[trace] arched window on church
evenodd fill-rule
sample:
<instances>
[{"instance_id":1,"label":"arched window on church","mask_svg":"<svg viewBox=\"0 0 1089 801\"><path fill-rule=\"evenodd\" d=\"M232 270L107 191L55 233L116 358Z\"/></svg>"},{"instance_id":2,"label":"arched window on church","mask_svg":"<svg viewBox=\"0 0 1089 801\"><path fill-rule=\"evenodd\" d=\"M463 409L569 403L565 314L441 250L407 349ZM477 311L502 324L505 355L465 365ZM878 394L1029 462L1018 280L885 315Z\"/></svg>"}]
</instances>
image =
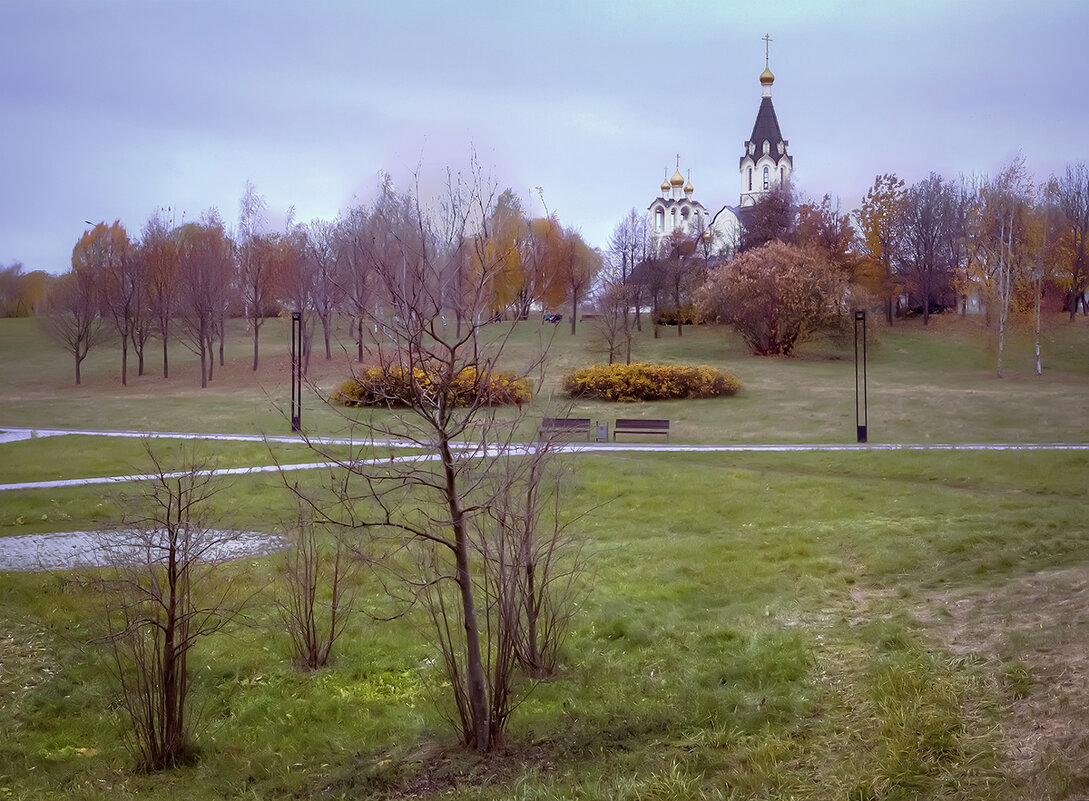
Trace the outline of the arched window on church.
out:
<instances>
[{"instance_id":1,"label":"arched window on church","mask_svg":"<svg viewBox=\"0 0 1089 801\"><path fill-rule=\"evenodd\" d=\"M780 166L780 186L785 185L785 168Z\"/></svg>"},{"instance_id":2,"label":"arched window on church","mask_svg":"<svg viewBox=\"0 0 1089 801\"><path fill-rule=\"evenodd\" d=\"M763 190L769 190L770 171L768 166L765 166L763 170Z\"/></svg>"},{"instance_id":3,"label":"arched window on church","mask_svg":"<svg viewBox=\"0 0 1089 801\"><path fill-rule=\"evenodd\" d=\"M660 208L656 210L655 217L655 227L656 231L661 232L663 226L664 216L664 210Z\"/></svg>"},{"instance_id":4,"label":"arched window on church","mask_svg":"<svg viewBox=\"0 0 1089 801\"><path fill-rule=\"evenodd\" d=\"M753 171L752 167L748 167L748 190L752 192L753 176Z\"/></svg>"}]
</instances>

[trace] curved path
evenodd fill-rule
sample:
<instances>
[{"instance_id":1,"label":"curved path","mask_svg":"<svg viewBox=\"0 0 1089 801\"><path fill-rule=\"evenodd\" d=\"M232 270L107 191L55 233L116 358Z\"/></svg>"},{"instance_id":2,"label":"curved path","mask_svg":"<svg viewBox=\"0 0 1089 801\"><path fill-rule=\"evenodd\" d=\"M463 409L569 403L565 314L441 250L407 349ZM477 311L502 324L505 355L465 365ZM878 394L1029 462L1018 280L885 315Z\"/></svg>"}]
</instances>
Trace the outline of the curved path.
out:
<instances>
[{"instance_id":1,"label":"curved path","mask_svg":"<svg viewBox=\"0 0 1089 801\"><path fill-rule=\"evenodd\" d=\"M1089 451L1089 443L1035 443L793 444L687 445L624 443L571 443L560 446L563 451L573 453L632 452L682 453L701 452L896 451ZM0 537L0 571L21 570L51 570L95 565L96 541L94 532L61 533ZM34 438L70 435L139 438L190 439L257 442L299 443L305 441L300 435L280 436L233 435L190 433L12 428L1 428L0 444ZM0 484L0 491L36 489L140 481L157 477L150 475L120 475L115 476ZM269 553L281 546L278 538L255 532L237 532L224 552L224 557L237 557ZM270 472L320 469L335 466L335 462L324 461L311 463L212 469L210 475L242 475ZM437 456L417 454L371 460L367 463L431 460ZM353 444L359 441L332 438L316 440L323 444ZM405 447L409 444L400 441L375 441L376 446Z\"/></svg>"},{"instance_id":2,"label":"curved path","mask_svg":"<svg viewBox=\"0 0 1089 801\"><path fill-rule=\"evenodd\" d=\"M566 443L559 445L559 450L570 453L633 452L677 453L722 452L903 451L1089 451L1089 443L888 443L752 444L716 445L595 442L591 443ZM0 443L43 437L71 435L111 437L115 438L212 440L250 442L304 443L305 439L299 435L273 436L198 433L12 428L0 428ZM155 477L151 475L119 475L111 476L0 484L0 491L107 484L147 480ZM277 464L232 468L218 468L207 471L209 475L245 475L269 472L321 469L336 466L335 462L321 461L295 464ZM437 458L434 454L412 455L365 460L361 464L388 463L394 461L419 461ZM325 445L344 445L361 444L360 440L341 438L312 438L313 442ZM398 440L374 440L366 443L381 447L418 447L411 443Z\"/></svg>"}]
</instances>

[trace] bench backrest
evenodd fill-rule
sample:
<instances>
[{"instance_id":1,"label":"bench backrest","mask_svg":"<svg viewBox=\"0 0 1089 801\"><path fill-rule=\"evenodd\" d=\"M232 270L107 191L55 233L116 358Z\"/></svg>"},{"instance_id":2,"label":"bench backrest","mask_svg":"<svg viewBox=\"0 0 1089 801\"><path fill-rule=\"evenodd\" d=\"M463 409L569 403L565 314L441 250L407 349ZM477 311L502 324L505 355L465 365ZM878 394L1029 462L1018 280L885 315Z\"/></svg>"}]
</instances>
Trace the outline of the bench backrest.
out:
<instances>
[{"instance_id":1,"label":"bench backrest","mask_svg":"<svg viewBox=\"0 0 1089 801\"><path fill-rule=\"evenodd\" d=\"M590 418L546 418L542 418L541 429L561 430L582 429L589 429L591 422Z\"/></svg>"},{"instance_id":2,"label":"bench backrest","mask_svg":"<svg viewBox=\"0 0 1089 801\"><path fill-rule=\"evenodd\" d=\"M668 430L670 426L670 421L663 419L640 419L617 419L613 430L620 429L662 430Z\"/></svg>"}]
</instances>

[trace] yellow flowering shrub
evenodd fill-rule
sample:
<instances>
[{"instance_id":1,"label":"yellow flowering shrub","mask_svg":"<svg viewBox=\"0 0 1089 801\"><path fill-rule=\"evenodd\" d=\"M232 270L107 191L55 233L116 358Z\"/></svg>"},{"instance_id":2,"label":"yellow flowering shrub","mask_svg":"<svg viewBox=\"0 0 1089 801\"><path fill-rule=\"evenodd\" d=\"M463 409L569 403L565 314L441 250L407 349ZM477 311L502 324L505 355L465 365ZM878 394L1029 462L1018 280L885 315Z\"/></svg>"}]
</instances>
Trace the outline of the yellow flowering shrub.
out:
<instances>
[{"instance_id":1,"label":"yellow flowering shrub","mask_svg":"<svg viewBox=\"0 0 1089 801\"><path fill-rule=\"evenodd\" d=\"M676 399L722 397L735 395L741 387L741 381L730 373L706 366L660 365L638 363L629 365L618 364L582 368L566 376L562 388L572 398L588 398L624 402Z\"/></svg>"},{"instance_id":2,"label":"yellow flowering shrub","mask_svg":"<svg viewBox=\"0 0 1089 801\"><path fill-rule=\"evenodd\" d=\"M533 396L528 380L508 373L483 373L472 367L465 368L450 382L441 381L435 372L419 368L409 370L401 366L386 368L374 367L358 373L338 386L331 396L331 402L350 407L370 406L391 407L408 407L420 404L436 407L441 397L449 406L466 407L476 404L492 406L529 403Z\"/></svg>"}]
</instances>

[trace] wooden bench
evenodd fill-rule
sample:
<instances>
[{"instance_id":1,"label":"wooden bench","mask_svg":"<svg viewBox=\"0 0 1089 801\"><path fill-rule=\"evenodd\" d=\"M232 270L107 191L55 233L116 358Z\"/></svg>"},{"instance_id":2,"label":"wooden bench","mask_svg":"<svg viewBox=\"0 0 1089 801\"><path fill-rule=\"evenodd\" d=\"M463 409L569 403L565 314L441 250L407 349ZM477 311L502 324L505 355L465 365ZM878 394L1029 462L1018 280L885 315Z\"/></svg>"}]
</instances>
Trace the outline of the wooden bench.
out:
<instances>
[{"instance_id":1,"label":"wooden bench","mask_svg":"<svg viewBox=\"0 0 1089 801\"><path fill-rule=\"evenodd\" d=\"M561 435L568 436L585 436L586 441L590 442L591 430L591 418L552 418L546 417L542 419L538 435L539 440Z\"/></svg>"},{"instance_id":2,"label":"wooden bench","mask_svg":"<svg viewBox=\"0 0 1089 801\"><path fill-rule=\"evenodd\" d=\"M614 443L618 434L649 435L664 435L668 443L669 439L669 431L670 421L663 419L617 419L614 426L613 435Z\"/></svg>"}]
</instances>

